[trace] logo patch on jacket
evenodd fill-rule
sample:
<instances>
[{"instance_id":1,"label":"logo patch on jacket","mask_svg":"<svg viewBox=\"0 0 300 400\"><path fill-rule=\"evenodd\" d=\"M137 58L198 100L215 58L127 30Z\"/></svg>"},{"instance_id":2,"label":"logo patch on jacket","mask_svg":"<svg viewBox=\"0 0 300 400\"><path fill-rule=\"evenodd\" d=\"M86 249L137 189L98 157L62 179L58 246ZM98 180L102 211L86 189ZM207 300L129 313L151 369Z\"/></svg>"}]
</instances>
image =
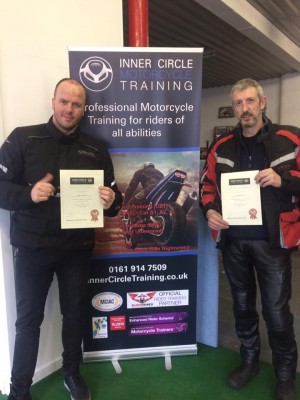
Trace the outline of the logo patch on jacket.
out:
<instances>
[{"instance_id":1,"label":"logo patch on jacket","mask_svg":"<svg viewBox=\"0 0 300 400\"><path fill-rule=\"evenodd\" d=\"M87 151L82 150L78 150L78 154L82 156L83 156L90 158L94 158L92 159L96 158L96 157L95 153Z\"/></svg>"},{"instance_id":2,"label":"logo patch on jacket","mask_svg":"<svg viewBox=\"0 0 300 400\"><path fill-rule=\"evenodd\" d=\"M0 169L3 170L4 173L7 173L8 170L9 169L1 164L0 165Z\"/></svg>"}]
</instances>

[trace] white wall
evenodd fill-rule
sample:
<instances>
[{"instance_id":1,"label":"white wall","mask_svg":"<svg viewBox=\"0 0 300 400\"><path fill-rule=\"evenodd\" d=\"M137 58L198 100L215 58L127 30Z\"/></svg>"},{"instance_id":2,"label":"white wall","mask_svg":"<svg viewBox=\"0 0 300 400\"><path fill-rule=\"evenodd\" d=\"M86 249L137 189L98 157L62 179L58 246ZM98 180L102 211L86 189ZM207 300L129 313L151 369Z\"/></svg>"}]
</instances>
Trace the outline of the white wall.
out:
<instances>
[{"instance_id":1,"label":"white wall","mask_svg":"<svg viewBox=\"0 0 300 400\"><path fill-rule=\"evenodd\" d=\"M15 299L14 280L11 248L9 238L9 214L1 209L0 212L0 313L1 317L0 332L0 352L1 356L0 371L0 389L5 393L8 389L12 351L14 343L14 323L16 314L15 309Z\"/></svg>"},{"instance_id":2,"label":"white wall","mask_svg":"<svg viewBox=\"0 0 300 400\"><path fill-rule=\"evenodd\" d=\"M87 2L80 0L53 0L48 2L37 0L11 0L0 2L0 136L1 144L11 130L17 126L46 122L51 114L51 100L55 84L60 79L69 75L67 50L69 46L104 47L123 46L122 0L91 0ZM0 352L1 356L0 379L0 390L4 393L8 393L13 348L15 309L13 279L12 256L8 238L9 234L9 214L0 209L0 313L1 317L0 332ZM40 348L36 372L34 380L36 381L46 376L61 366L61 318L59 309L57 284L55 280L50 291L46 307L45 318L42 328Z\"/></svg>"},{"instance_id":3,"label":"white wall","mask_svg":"<svg viewBox=\"0 0 300 400\"><path fill-rule=\"evenodd\" d=\"M300 74L287 74L279 78L261 81L267 100L267 116L275 123L279 123L300 126ZM213 130L215 126L234 126L238 121L234 118L218 118L218 111L219 107L232 105L230 97L231 86L225 86L220 88L204 89L202 95L202 108L201 112L202 116L200 137L201 147L205 147L207 139L211 143L213 136Z\"/></svg>"},{"instance_id":4,"label":"white wall","mask_svg":"<svg viewBox=\"0 0 300 400\"><path fill-rule=\"evenodd\" d=\"M285 100L281 102L281 123L285 124L294 125L300 127L300 78L299 74L288 74L283 77L282 92L282 99Z\"/></svg>"}]
</instances>

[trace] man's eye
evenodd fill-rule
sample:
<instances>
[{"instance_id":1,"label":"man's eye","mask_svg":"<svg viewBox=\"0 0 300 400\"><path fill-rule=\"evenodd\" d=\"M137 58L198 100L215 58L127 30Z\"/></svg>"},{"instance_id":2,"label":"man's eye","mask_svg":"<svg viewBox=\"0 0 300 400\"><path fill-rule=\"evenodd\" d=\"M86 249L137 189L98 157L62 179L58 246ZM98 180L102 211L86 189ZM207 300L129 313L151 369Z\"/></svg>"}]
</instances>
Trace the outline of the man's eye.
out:
<instances>
[{"instance_id":1,"label":"man's eye","mask_svg":"<svg viewBox=\"0 0 300 400\"><path fill-rule=\"evenodd\" d=\"M243 103L240 101L236 101L235 103L234 101L234 106L237 107L241 105Z\"/></svg>"}]
</instances>

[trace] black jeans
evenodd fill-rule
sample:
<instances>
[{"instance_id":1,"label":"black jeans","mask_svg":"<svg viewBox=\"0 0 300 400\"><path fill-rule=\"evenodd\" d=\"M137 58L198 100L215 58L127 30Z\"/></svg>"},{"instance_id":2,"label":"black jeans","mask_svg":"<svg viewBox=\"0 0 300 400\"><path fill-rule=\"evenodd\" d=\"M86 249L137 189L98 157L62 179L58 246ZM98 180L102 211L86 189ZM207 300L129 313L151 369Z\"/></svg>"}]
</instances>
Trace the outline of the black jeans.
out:
<instances>
[{"instance_id":1,"label":"black jeans","mask_svg":"<svg viewBox=\"0 0 300 400\"><path fill-rule=\"evenodd\" d=\"M12 389L19 393L26 393L31 385L36 365L39 343L40 327L44 317L45 304L48 292L55 272L58 280L60 306L63 319L62 325L63 361L63 369L66 375L78 372L82 356L81 346L85 321L86 291L90 268L91 250L71 253L59 249L45 250L34 250L21 248L16 250L15 265L15 278L17 313L15 345L12 372Z\"/></svg>"},{"instance_id":2,"label":"black jeans","mask_svg":"<svg viewBox=\"0 0 300 400\"><path fill-rule=\"evenodd\" d=\"M297 365L297 347L295 339L293 324L293 316L290 311L289 302L291 295L291 264L290 251L283 249L271 249L267 241L261 240L250 240L228 239L222 252L224 268L231 287L236 332L241 343L240 351L242 363L258 362L260 351L259 318L256 308L256 295L257 291L256 276L261 294L262 312L267 328L270 346L272 350L272 356L276 377L281 380L287 380L294 379Z\"/></svg>"}]
</instances>

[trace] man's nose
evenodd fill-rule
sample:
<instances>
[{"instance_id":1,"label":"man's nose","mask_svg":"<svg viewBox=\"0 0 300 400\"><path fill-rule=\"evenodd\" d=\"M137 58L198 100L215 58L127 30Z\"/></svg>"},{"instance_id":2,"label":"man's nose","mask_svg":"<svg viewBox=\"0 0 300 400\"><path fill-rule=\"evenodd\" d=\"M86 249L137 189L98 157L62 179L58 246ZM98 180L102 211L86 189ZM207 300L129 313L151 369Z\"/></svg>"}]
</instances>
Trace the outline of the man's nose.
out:
<instances>
[{"instance_id":1,"label":"man's nose","mask_svg":"<svg viewBox=\"0 0 300 400\"><path fill-rule=\"evenodd\" d=\"M73 112L73 108L72 104L69 104L69 102L66 106L66 108L67 112L72 113Z\"/></svg>"},{"instance_id":2,"label":"man's nose","mask_svg":"<svg viewBox=\"0 0 300 400\"><path fill-rule=\"evenodd\" d=\"M244 110L248 110L248 105L247 101L243 101L242 104L242 108L243 112Z\"/></svg>"}]
</instances>

